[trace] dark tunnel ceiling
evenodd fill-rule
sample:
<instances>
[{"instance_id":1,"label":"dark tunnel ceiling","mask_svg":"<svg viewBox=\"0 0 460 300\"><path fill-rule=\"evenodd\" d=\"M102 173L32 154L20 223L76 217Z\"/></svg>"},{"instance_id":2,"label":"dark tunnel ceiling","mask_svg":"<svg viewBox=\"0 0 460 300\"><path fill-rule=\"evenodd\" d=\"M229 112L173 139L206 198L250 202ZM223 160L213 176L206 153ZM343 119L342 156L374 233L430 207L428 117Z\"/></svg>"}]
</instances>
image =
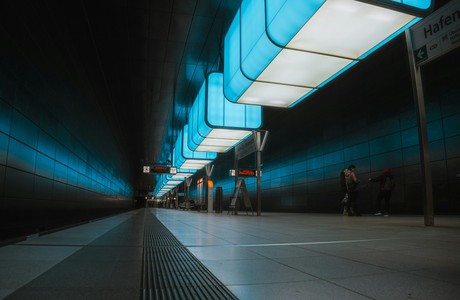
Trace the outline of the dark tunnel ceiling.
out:
<instances>
[{"instance_id":1,"label":"dark tunnel ceiling","mask_svg":"<svg viewBox=\"0 0 460 300\"><path fill-rule=\"evenodd\" d=\"M149 162L161 162L167 159L161 155L167 152L174 141L177 130L184 125L187 112L207 72L218 70L220 66L220 50L226 29L238 8L241 1L215 0L169 0L103 1L86 0L76 2L81 12L78 22L88 26L92 39L82 46L94 51L87 53L99 59L92 67L105 78L100 79L107 85L106 89L110 92L120 126L124 129L129 143L140 149L137 159Z\"/></svg>"},{"instance_id":2,"label":"dark tunnel ceiling","mask_svg":"<svg viewBox=\"0 0 460 300\"><path fill-rule=\"evenodd\" d=\"M19 0L6 4L6 10L12 12L23 20L27 27L44 27L37 40L49 35L61 52L72 58L71 65L81 65L95 95L112 126L129 151L133 163L148 162L163 162L168 158L163 155L168 152L177 135L177 131L185 124L187 113L207 73L221 69L221 50L225 33L241 2L237 0L76 0L66 1L58 0L24 1ZM42 49L47 47L43 41L36 41Z\"/></svg>"},{"instance_id":3,"label":"dark tunnel ceiling","mask_svg":"<svg viewBox=\"0 0 460 300\"><path fill-rule=\"evenodd\" d=\"M33 15L43 28L48 28L48 34L55 44L61 43L61 51L72 52L73 64L81 65L95 94L100 107L104 108L112 127L130 153L130 158L140 171L141 162L164 162L177 135L177 131L186 123L187 113L207 73L213 71L222 71L222 55L223 39L228 27L240 4L240 0L63 0L49 0L27 1L9 1L1 16L15 9L15 16L20 16L25 20ZM34 21L27 21L27 26L35 26ZM437 1L438 6L449 1ZM145 184L150 190L152 182Z\"/></svg>"}]
</instances>

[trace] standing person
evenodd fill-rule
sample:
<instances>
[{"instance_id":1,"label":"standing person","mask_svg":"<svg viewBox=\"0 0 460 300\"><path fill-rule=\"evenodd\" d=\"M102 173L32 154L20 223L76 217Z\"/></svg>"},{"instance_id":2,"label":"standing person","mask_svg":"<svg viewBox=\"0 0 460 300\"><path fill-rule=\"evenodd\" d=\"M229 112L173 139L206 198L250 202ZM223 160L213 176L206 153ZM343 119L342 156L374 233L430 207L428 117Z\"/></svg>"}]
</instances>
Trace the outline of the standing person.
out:
<instances>
[{"instance_id":1,"label":"standing person","mask_svg":"<svg viewBox=\"0 0 460 300\"><path fill-rule=\"evenodd\" d=\"M349 172L348 168L345 168L341 170L340 175L340 185L343 196L341 203L343 206L343 215L348 215L349 213L347 205L348 199L348 193L346 181L346 177Z\"/></svg>"},{"instance_id":2,"label":"standing person","mask_svg":"<svg viewBox=\"0 0 460 300\"><path fill-rule=\"evenodd\" d=\"M374 182L378 182L380 185L378 194L376 200L376 205L377 211L374 215L378 216L382 216L382 207L381 205L382 199L384 200L383 213L384 216L389 216L389 208L391 195L395 185L393 176L389 168L385 167L382 172L382 174L374 178L369 178L369 181Z\"/></svg>"},{"instance_id":3,"label":"standing person","mask_svg":"<svg viewBox=\"0 0 460 300\"><path fill-rule=\"evenodd\" d=\"M348 171L346 175L346 182L348 194L347 208L349 217L350 216L358 216L362 215L358 212L357 208L358 192L358 186L360 182L360 181L356 176L355 172L356 168L353 164L348 167Z\"/></svg>"}]
</instances>

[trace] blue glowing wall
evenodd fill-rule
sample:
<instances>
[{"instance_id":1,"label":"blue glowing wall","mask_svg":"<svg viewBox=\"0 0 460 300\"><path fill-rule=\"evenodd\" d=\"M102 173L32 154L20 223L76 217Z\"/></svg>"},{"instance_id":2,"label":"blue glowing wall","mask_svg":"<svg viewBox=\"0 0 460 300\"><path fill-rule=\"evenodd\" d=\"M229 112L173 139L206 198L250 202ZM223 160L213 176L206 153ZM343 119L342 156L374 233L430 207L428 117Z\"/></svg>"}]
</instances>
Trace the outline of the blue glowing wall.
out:
<instances>
[{"instance_id":1,"label":"blue glowing wall","mask_svg":"<svg viewBox=\"0 0 460 300\"><path fill-rule=\"evenodd\" d=\"M8 22L2 19L0 23L1 44L0 51L0 239L16 234L26 234L28 230L41 230L55 226L61 226L116 212L125 211L133 207L133 188L132 169L116 138L116 133L107 123L107 117L97 103L97 97L91 89L87 81L87 74L82 74L79 68L72 69L51 41L42 41L40 37L49 36L49 32L43 32L41 27L22 30L27 26L18 20L14 26L8 27ZM39 48L37 41L47 43L47 48Z\"/></svg>"},{"instance_id":2,"label":"blue glowing wall","mask_svg":"<svg viewBox=\"0 0 460 300\"><path fill-rule=\"evenodd\" d=\"M56 122L54 129L48 128L46 123L52 124L54 120L42 114L43 122L39 125L0 98L0 194L3 206L7 209L14 208L28 209L26 207L35 207L34 202L57 207L64 207L71 208L74 204L77 208L81 204L74 201L86 201L85 205L94 206L103 205L101 202L116 206L129 199L133 193L131 186L113 170L102 165L100 160L95 157L60 124ZM118 200L119 204L111 203Z\"/></svg>"}]
</instances>

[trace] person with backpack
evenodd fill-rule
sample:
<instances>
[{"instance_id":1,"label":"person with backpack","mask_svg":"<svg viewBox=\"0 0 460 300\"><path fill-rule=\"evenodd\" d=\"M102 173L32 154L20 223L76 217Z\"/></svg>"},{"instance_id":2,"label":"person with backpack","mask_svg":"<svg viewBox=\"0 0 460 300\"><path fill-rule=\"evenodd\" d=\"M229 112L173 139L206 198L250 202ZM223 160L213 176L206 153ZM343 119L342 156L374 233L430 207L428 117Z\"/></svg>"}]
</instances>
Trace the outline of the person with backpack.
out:
<instances>
[{"instance_id":1,"label":"person with backpack","mask_svg":"<svg viewBox=\"0 0 460 300\"><path fill-rule=\"evenodd\" d=\"M345 168L340 171L340 185L343 196L341 203L343 207L343 215L348 215L349 213L347 206L348 198L348 193L346 181L346 177L349 173L350 171L347 169L349 168Z\"/></svg>"},{"instance_id":2,"label":"person with backpack","mask_svg":"<svg viewBox=\"0 0 460 300\"><path fill-rule=\"evenodd\" d=\"M390 200L394 187L395 187L393 175L388 167L385 167L380 175L374 178L369 178L369 182L379 182L379 191L377 195L376 202L376 206L377 210L376 211L375 216L385 216L385 217L389 216L389 212ZM382 211L382 200L384 201L383 212Z\"/></svg>"},{"instance_id":3,"label":"person with backpack","mask_svg":"<svg viewBox=\"0 0 460 300\"><path fill-rule=\"evenodd\" d=\"M348 196L347 206L348 216L361 216L357 208L358 196L358 192L359 188L358 188L360 181L355 174L356 168L354 165L350 165L347 169L349 170L345 173L345 178Z\"/></svg>"}]
</instances>

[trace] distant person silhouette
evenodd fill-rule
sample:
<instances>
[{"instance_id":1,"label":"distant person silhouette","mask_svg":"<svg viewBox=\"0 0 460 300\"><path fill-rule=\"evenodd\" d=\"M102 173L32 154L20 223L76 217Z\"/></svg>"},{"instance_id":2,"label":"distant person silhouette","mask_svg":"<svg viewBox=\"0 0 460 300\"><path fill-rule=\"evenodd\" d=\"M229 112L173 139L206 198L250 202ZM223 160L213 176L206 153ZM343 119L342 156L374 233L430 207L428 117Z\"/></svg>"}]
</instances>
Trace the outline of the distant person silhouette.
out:
<instances>
[{"instance_id":1,"label":"distant person silhouette","mask_svg":"<svg viewBox=\"0 0 460 300\"><path fill-rule=\"evenodd\" d=\"M390 200L393 191L395 186L394 182L394 178L389 168L385 167L382 172L379 176L373 178L369 178L369 182L379 182L379 191L377 195L376 202L376 213L373 215L379 216L383 215L384 216L389 216ZM382 211L382 209L382 199L384 203Z\"/></svg>"},{"instance_id":2,"label":"distant person silhouette","mask_svg":"<svg viewBox=\"0 0 460 300\"><path fill-rule=\"evenodd\" d=\"M359 216L361 215L357 209L359 185L360 181L356 176L355 171L356 171L356 167L354 165L350 165L347 169L348 169L348 171L345 176L348 194L347 209L349 217L350 216Z\"/></svg>"}]
</instances>

